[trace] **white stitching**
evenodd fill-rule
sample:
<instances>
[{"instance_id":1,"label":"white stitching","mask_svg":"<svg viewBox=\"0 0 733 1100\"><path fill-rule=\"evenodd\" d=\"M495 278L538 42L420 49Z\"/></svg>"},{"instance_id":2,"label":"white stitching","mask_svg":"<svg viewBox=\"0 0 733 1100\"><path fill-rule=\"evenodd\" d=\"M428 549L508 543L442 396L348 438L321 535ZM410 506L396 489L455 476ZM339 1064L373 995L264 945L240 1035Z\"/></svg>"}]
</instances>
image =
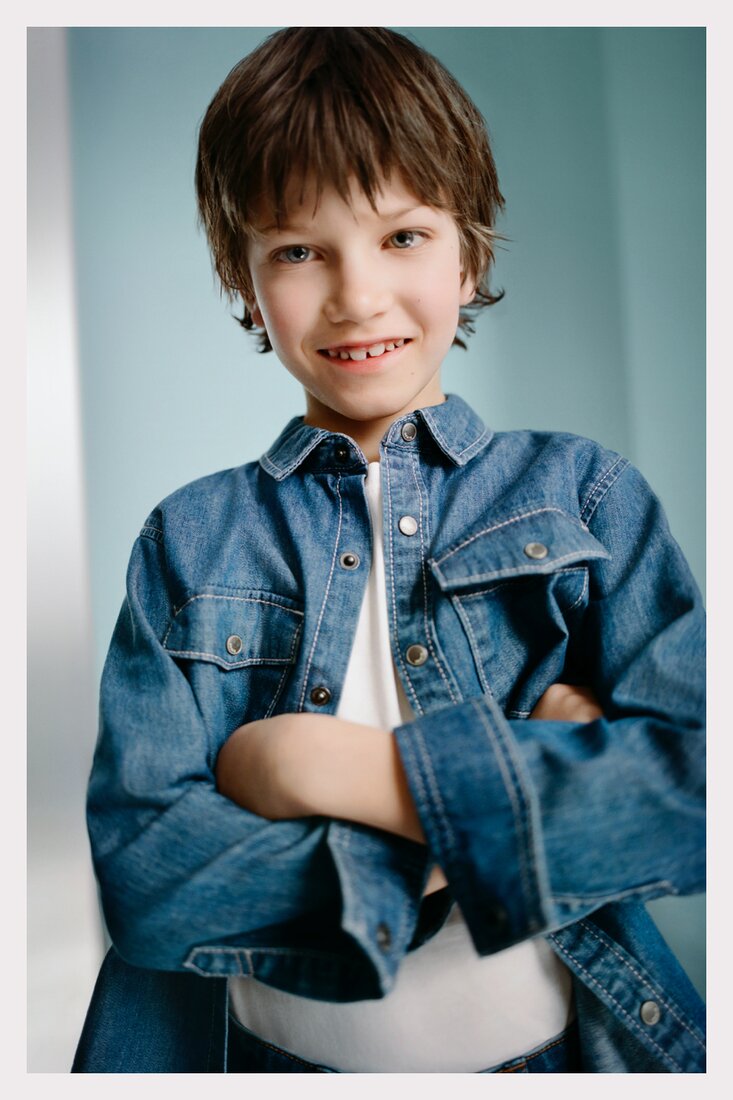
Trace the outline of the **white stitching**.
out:
<instances>
[{"instance_id":1,"label":"white stitching","mask_svg":"<svg viewBox=\"0 0 733 1100\"><path fill-rule=\"evenodd\" d=\"M615 1004L622 1015L626 1017L636 1032L651 1043L659 1052L663 1059L671 1064L677 1072L683 1072L682 1067L656 1043L648 1031L643 1030L638 1023L616 999L605 986L604 987L554 935L548 937L557 945L558 949L575 963L582 973L586 975L592 984L599 988Z\"/></svg>"},{"instance_id":2,"label":"white stitching","mask_svg":"<svg viewBox=\"0 0 733 1100\"><path fill-rule=\"evenodd\" d=\"M288 674L288 667L286 667L280 679L274 696L271 703L266 712L265 718L269 718L273 713L276 705L278 701Z\"/></svg>"},{"instance_id":3,"label":"white stitching","mask_svg":"<svg viewBox=\"0 0 733 1100\"><path fill-rule=\"evenodd\" d=\"M510 777L508 764L498 740L498 732L490 721L480 704L474 702L474 707L487 734L494 747L494 754L499 766L507 793L509 797L515 822L515 833L518 843L520 874L526 907L532 909L535 899L534 892L531 887L530 866L533 862L530 842L531 826L528 820L525 827L525 815L517 794L527 801L520 784L518 775ZM516 774L516 766L512 769Z\"/></svg>"},{"instance_id":4,"label":"white stitching","mask_svg":"<svg viewBox=\"0 0 733 1100\"><path fill-rule=\"evenodd\" d=\"M390 582L392 602L393 622L393 635L395 647L403 674L414 703L414 709L419 716L423 713L423 709L417 696L402 655L398 630L398 620L396 604L394 554L392 512L392 498L389 453L385 450L384 456L387 478L388 511L389 521L387 525L390 562Z\"/></svg>"},{"instance_id":5,"label":"white stitching","mask_svg":"<svg viewBox=\"0 0 733 1100\"><path fill-rule=\"evenodd\" d=\"M421 573L423 592L423 609L425 634L429 650L439 673L448 691L450 698L453 703L459 702L452 690L433 645L428 612L428 591L427 587L425 549L423 534L423 500L416 469L416 456L414 452L411 456L411 468L419 501L420 513L419 529L420 533L420 551ZM426 517L425 524L427 529L428 522Z\"/></svg>"},{"instance_id":6,"label":"white stitching","mask_svg":"<svg viewBox=\"0 0 733 1100\"><path fill-rule=\"evenodd\" d=\"M533 565L505 567L511 569L511 576L527 573L531 573L538 576L549 575L554 571L553 567L568 559L581 560L607 556L602 552L586 548L576 550L544 562L541 566ZM453 586L478 581L493 574L484 572L462 576L453 580L447 578L441 573L448 586Z\"/></svg>"},{"instance_id":7,"label":"white stitching","mask_svg":"<svg viewBox=\"0 0 733 1100\"><path fill-rule=\"evenodd\" d=\"M581 592L579 596L573 604L563 610L564 615L565 614L569 613L582 603L588 589L589 579L588 569L581 570L585 573L585 575ZM573 572L577 572L577 570L573 570Z\"/></svg>"},{"instance_id":8,"label":"white stitching","mask_svg":"<svg viewBox=\"0 0 733 1100\"><path fill-rule=\"evenodd\" d=\"M462 607L460 598L456 596L450 599L468 635L476 668L478 672L480 682L485 693L489 695L493 695L485 675L483 668L483 664L480 658L481 652L477 642L471 622L464 608Z\"/></svg>"},{"instance_id":9,"label":"white stitching","mask_svg":"<svg viewBox=\"0 0 733 1100\"><path fill-rule=\"evenodd\" d=\"M430 757L427 751L420 725L415 723L414 730L415 738L419 743L420 752L426 772L426 777L431 788L438 813L438 818L446 835L446 845L449 850L449 854L456 850L455 838L450 821L446 813Z\"/></svg>"},{"instance_id":10,"label":"white stitching","mask_svg":"<svg viewBox=\"0 0 733 1100\"><path fill-rule=\"evenodd\" d=\"M620 455L616 460L595 485L584 502L581 508L581 517L584 515L586 508L590 508L591 503L594 503L587 516L585 520L589 521L594 512L611 486L625 470L630 463ZM608 480L619 465L620 463L622 468L618 470L613 480L609 482L604 491L599 495L598 499L594 502L593 498L601 489L604 483Z\"/></svg>"},{"instance_id":11,"label":"white stitching","mask_svg":"<svg viewBox=\"0 0 733 1100\"><path fill-rule=\"evenodd\" d=\"M461 599L463 602L491 595L506 588L510 589L514 588L514 579L511 578L506 580L502 580L489 585L474 592L464 594L450 598ZM565 576L577 573L583 573L587 575L587 568L583 566L567 568L557 571L557 575ZM535 577L538 582L542 580L545 576L553 576L553 572L545 574L539 574Z\"/></svg>"},{"instance_id":12,"label":"white stitching","mask_svg":"<svg viewBox=\"0 0 733 1100\"><path fill-rule=\"evenodd\" d=\"M629 969L640 982L651 990L657 998L678 1022L704 1050L705 1046L675 1010L673 1006L668 1002L655 984L638 972L624 956L619 952L614 944L601 936L587 921L582 920L578 922L587 932L611 951L627 969Z\"/></svg>"},{"instance_id":13,"label":"white stitching","mask_svg":"<svg viewBox=\"0 0 733 1100\"><path fill-rule=\"evenodd\" d=\"M336 480L336 492L338 497L339 509L337 533L332 556L332 560L323 600L308 660L304 674L303 685L299 706L299 710L303 709L305 696L308 680L323 617L330 589L334 571L342 524L343 507L340 486L341 477L339 475Z\"/></svg>"},{"instance_id":14,"label":"white stitching","mask_svg":"<svg viewBox=\"0 0 733 1100\"><path fill-rule=\"evenodd\" d=\"M570 515L562 509L556 507L546 506L516 515L500 523L491 526L476 533L449 551L441 558L436 560L436 565L440 565L449 557L482 536L524 519L547 512L555 512L561 514L587 531L584 524Z\"/></svg>"},{"instance_id":15,"label":"white stitching","mask_svg":"<svg viewBox=\"0 0 733 1100\"><path fill-rule=\"evenodd\" d=\"M274 600L269 600L257 597L249 596L233 596L215 593L202 593L189 598L182 604L174 609L173 613L175 617L192 602L201 599L217 599L234 601L239 602L246 602L261 603L269 606L273 606L289 613L303 617L303 612L294 608L290 608Z\"/></svg>"},{"instance_id":16,"label":"white stitching","mask_svg":"<svg viewBox=\"0 0 733 1100\"><path fill-rule=\"evenodd\" d=\"M227 670L235 670L248 667L267 665L280 665L284 664L289 667L292 663L292 657L282 658L269 657L246 658L242 661L229 663L218 654L205 651L196 651L167 649L168 653L172 656L200 659L208 658Z\"/></svg>"},{"instance_id":17,"label":"white stitching","mask_svg":"<svg viewBox=\"0 0 733 1100\"><path fill-rule=\"evenodd\" d=\"M462 457L467 452L473 448L478 446L485 437L490 434L490 430L484 427L484 431L471 443L457 453L458 457Z\"/></svg>"}]
</instances>

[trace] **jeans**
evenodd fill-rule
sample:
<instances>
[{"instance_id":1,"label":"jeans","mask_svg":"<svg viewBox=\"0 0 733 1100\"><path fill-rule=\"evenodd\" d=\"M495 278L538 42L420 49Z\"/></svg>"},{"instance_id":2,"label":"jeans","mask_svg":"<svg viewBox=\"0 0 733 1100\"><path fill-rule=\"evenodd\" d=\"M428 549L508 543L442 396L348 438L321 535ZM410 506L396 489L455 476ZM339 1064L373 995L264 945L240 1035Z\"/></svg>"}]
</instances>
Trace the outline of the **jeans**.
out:
<instances>
[{"instance_id":1,"label":"jeans","mask_svg":"<svg viewBox=\"0 0 733 1100\"><path fill-rule=\"evenodd\" d=\"M324 1065L311 1063L272 1044L261 1039L230 1016L227 1063L227 1073L327 1073L340 1072ZM479 1072L490 1073L564 1073L581 1072L579 1035L577 1024L574 1020L562 1033L526 1054Z\"/></svg>"}]
</instances>

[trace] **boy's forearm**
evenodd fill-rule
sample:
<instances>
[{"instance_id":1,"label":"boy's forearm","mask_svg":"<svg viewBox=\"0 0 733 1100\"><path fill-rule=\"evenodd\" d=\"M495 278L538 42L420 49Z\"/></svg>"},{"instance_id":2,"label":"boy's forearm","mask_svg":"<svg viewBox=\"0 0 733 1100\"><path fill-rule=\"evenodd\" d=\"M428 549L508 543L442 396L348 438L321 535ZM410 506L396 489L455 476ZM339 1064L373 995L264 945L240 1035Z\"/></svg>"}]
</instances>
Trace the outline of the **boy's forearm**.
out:
<instances>
[{"instance_id":1,"label":"boy's forearm","mask_svg":"<svg viewBox=\"0 0 733 1100\"><path fill-rule=\"evenodd\" d=\"M408 787L392 733L330 716L297 713L254 722L235 730L221 750L217 764L217 785L220 793L255 813L274 819L320 815L363 823L424 843L424 834Z\"/></svg>"},{"instance_id":2,"label":"boy's forearm","mask_svg":"<svg viewBox=\"0 0 733 1100\"><path fill-rule=\"evenodd\" d=\"M329 716L302 713L282 715L250 723L235 730L221 750L216 770L218 791L240 805L264 817L279 819L321 815L365 824L424 843L426 838L409 789L393 732ZM589 688L555 683L539 700L530 718L586 722L603 715L597 701Z\"/></svg>"}]
</instances>

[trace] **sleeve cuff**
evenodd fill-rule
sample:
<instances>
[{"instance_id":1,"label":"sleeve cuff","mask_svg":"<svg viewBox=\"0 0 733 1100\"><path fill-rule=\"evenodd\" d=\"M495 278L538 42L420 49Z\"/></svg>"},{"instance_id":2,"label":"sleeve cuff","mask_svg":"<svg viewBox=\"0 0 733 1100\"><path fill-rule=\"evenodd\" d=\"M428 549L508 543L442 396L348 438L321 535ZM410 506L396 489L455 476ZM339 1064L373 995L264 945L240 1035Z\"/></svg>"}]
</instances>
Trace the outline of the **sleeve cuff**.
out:
<instances>
[{"instance_id":1,"label":"sleeve cuff","mask_svg":"<svg viewBox=\"0 0 733 1100\"><path fill-rule=\"evenodd\" d=\"M494 700L487 696L434 712L395 729L394 736L432 857L442 868L480 955L494 953L545 929L548 923L542 900L549 898L536 798L521 761L520 752L509 725Z\"/></svg>"},{"instance_id":2,"label":"sleeve cuff","mask_svg":"<svg viewBox=\"0 0 733 1100\"><path fill-rule=\"evenodd\" d=\"M365 826L334 820L328 826L327 841L338 875L342 898L341 926L357 943L374 967L382 996L393 987L398 968L414 936L424 888L429 872L427 851L424 845Z\"/></svg>"}]
</instances>

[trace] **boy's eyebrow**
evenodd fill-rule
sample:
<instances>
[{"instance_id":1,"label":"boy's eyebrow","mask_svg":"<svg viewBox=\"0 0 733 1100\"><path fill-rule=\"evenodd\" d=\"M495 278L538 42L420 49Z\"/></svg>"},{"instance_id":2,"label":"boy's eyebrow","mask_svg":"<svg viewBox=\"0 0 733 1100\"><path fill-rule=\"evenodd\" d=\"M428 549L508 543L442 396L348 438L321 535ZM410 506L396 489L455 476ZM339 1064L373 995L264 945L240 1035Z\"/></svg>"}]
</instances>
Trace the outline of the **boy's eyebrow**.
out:
<instances>
[{"instance_id":1,"label":"boy's eyebrow","mask_svg":"<svg viewBox=\"0 0 733 1100\"><path fill-rule=\"evenodd\" d=\"M258 234L266 235L277 232L284 233L301 233L306 234L312 231L312 226L283 221L279 225L274 223L257 229ZM392 221L400 219L423 209L431 209L425 203L393 211L387 211L377 210L377 216L386 221Z\"/></svg>"}]
</instances>

